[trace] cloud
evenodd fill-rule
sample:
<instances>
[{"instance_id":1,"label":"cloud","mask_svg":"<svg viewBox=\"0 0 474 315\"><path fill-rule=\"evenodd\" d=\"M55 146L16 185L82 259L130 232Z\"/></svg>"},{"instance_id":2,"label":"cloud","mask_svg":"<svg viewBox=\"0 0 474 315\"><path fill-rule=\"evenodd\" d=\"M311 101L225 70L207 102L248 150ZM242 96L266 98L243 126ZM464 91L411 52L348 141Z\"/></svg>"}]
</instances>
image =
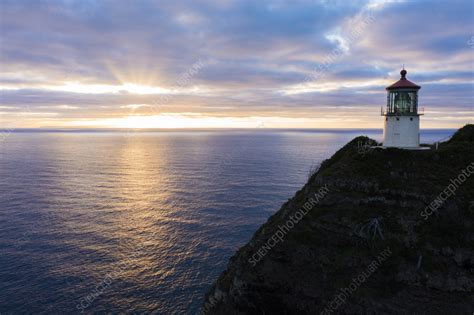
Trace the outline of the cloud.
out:
<instances>
[{"instance_id":1,"label":"cloud","mask_svg":"<svg viewBox=\"0 0 474 315\"><path fill-rule=\"evenodd\" d=\"M84 119L135 114L145 115L160 95L133 93L145 88L168 91L175 90L181 77L198 61L203 60L207 63L189 78L160 109L164 112L190 112L218 116L231 115L237 117L268 115L287 117L329 115L357 115L356 107L376 113L385 100L384 87L398 79L400 67L405 63L411 80L423 86L420 100L436 110L435 118L449 112L445 104L464 112L469 112L473 91L473 50L467 43L471 37L473 10L470 1L353 1L216 1L137 1L129 2L103 1L8 1L1 2L0 84L1 88L0 105L13 108L2 109L2 113L28 106L47 113L55 106L54 115L67 120L80 114ZM304 80L330 59L321 78L308 83ZM65 87L79 84L85 88L79 93L73 93ZM363 19L370 12L374 20L365 25ZM132 85L143 88L123 92ZM355 30L360 30L357 36L349 37ZM97 86L114 87L102 91ZM149 105L136 107L134 103Z\"/></svg>"}]
</instances>

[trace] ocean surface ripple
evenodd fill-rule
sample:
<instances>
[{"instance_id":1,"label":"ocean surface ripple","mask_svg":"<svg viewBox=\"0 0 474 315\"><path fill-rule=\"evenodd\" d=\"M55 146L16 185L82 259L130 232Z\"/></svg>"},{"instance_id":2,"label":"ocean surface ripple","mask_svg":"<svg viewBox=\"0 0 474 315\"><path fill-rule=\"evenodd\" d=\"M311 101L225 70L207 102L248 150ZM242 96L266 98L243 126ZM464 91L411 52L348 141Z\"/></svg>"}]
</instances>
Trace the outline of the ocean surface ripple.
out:
<instances>
[{"instance_id":1,"label":"ocean surface ripple","mask_svg":"<svg viewBox=\"0 0 474 315\"><path fill-rule=\"evenodd\" d=\"M99 313L196 314L206 291L225 268L228 260L236 250L250 239L255 230L306 182L310 168L317 165L354 137L363 134L381 140L381 130L359 131L348 130L324 131L252 130L254 131L145 132L13 132L0 145L0 314L39 313L50 314ZM452 131L423 131L422 140L429 143L452 134Z\"/></svg>"}]
</instances>

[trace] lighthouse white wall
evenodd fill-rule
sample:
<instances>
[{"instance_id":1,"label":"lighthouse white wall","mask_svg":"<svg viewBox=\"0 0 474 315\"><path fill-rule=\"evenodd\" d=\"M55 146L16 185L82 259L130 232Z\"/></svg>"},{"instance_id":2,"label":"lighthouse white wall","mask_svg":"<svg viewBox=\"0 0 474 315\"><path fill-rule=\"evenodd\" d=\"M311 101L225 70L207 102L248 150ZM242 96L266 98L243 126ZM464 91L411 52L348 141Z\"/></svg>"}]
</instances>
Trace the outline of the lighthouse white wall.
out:
<instances>
[{"instance_id":1,"label":"lighthouse white wall","mask_svg":"<svg viewBox=\"0 0 474 315\"><path fill-rule=\"evenodd\" d=\"M420 134L419 129L420 123L419 116L385 116L383 142L384 147L394 147L407 148L418 147L420 143Z\"/></svg>"}]
</instances>

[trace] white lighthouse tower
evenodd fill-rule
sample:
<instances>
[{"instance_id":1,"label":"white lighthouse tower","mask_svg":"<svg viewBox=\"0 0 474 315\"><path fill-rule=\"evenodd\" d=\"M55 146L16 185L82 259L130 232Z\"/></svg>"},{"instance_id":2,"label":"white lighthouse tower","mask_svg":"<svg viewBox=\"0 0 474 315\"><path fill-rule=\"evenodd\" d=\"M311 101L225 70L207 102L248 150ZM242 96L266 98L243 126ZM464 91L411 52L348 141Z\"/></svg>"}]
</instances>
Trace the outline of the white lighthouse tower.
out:
<instances>
[{"instance_id":1,"label":"white lighthouse tower","mask_svg":"<svg viewBox=\"0 0 474 315\"><path fill-rule=\"evenodd\" d=\"M387 87L387 104L386 111L382 111L382 115L385 119L384 123L383 144L384 147L392 147L412 149L419 148L420 140L420 115L424 115L418 111L418 91L421 87L406 79L407 70L403 69L400 73L401 77L399 81Z\"/></svg>"}]
</instances>

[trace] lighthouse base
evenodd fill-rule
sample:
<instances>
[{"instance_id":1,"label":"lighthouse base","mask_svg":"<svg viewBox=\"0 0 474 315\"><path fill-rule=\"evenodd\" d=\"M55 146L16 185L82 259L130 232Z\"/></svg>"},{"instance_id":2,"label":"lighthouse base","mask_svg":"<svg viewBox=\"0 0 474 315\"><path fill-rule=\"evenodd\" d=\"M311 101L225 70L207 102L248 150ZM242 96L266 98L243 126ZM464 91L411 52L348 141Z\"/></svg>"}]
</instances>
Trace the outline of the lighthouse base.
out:
<instances>
[{"instance_id":1,"label":"lighthouse base","mask_svg":"<svg viewBox=\"0 0 474 315\"><path fill-rule=\"evenodd\" d=\"M431 147L427 146L411 147L389 147L385 146L381 145L383 146L375 146L370 148L379 149L383 149L394 148L406 150L431 150Z\"/></svg>"},{"instance_id":2,"label":"lighthouse base","mask_svg":"<svg viewBox=\"0 0 474 315\"><path fill-rule=\"evenodd\" d=\"M412 116L385 116L383 142L383 147L393 147L407 149L415 149L419 148L420 142L419 123L420 125L419 115L414 115Z\"/></svg>"}]
</instances>

